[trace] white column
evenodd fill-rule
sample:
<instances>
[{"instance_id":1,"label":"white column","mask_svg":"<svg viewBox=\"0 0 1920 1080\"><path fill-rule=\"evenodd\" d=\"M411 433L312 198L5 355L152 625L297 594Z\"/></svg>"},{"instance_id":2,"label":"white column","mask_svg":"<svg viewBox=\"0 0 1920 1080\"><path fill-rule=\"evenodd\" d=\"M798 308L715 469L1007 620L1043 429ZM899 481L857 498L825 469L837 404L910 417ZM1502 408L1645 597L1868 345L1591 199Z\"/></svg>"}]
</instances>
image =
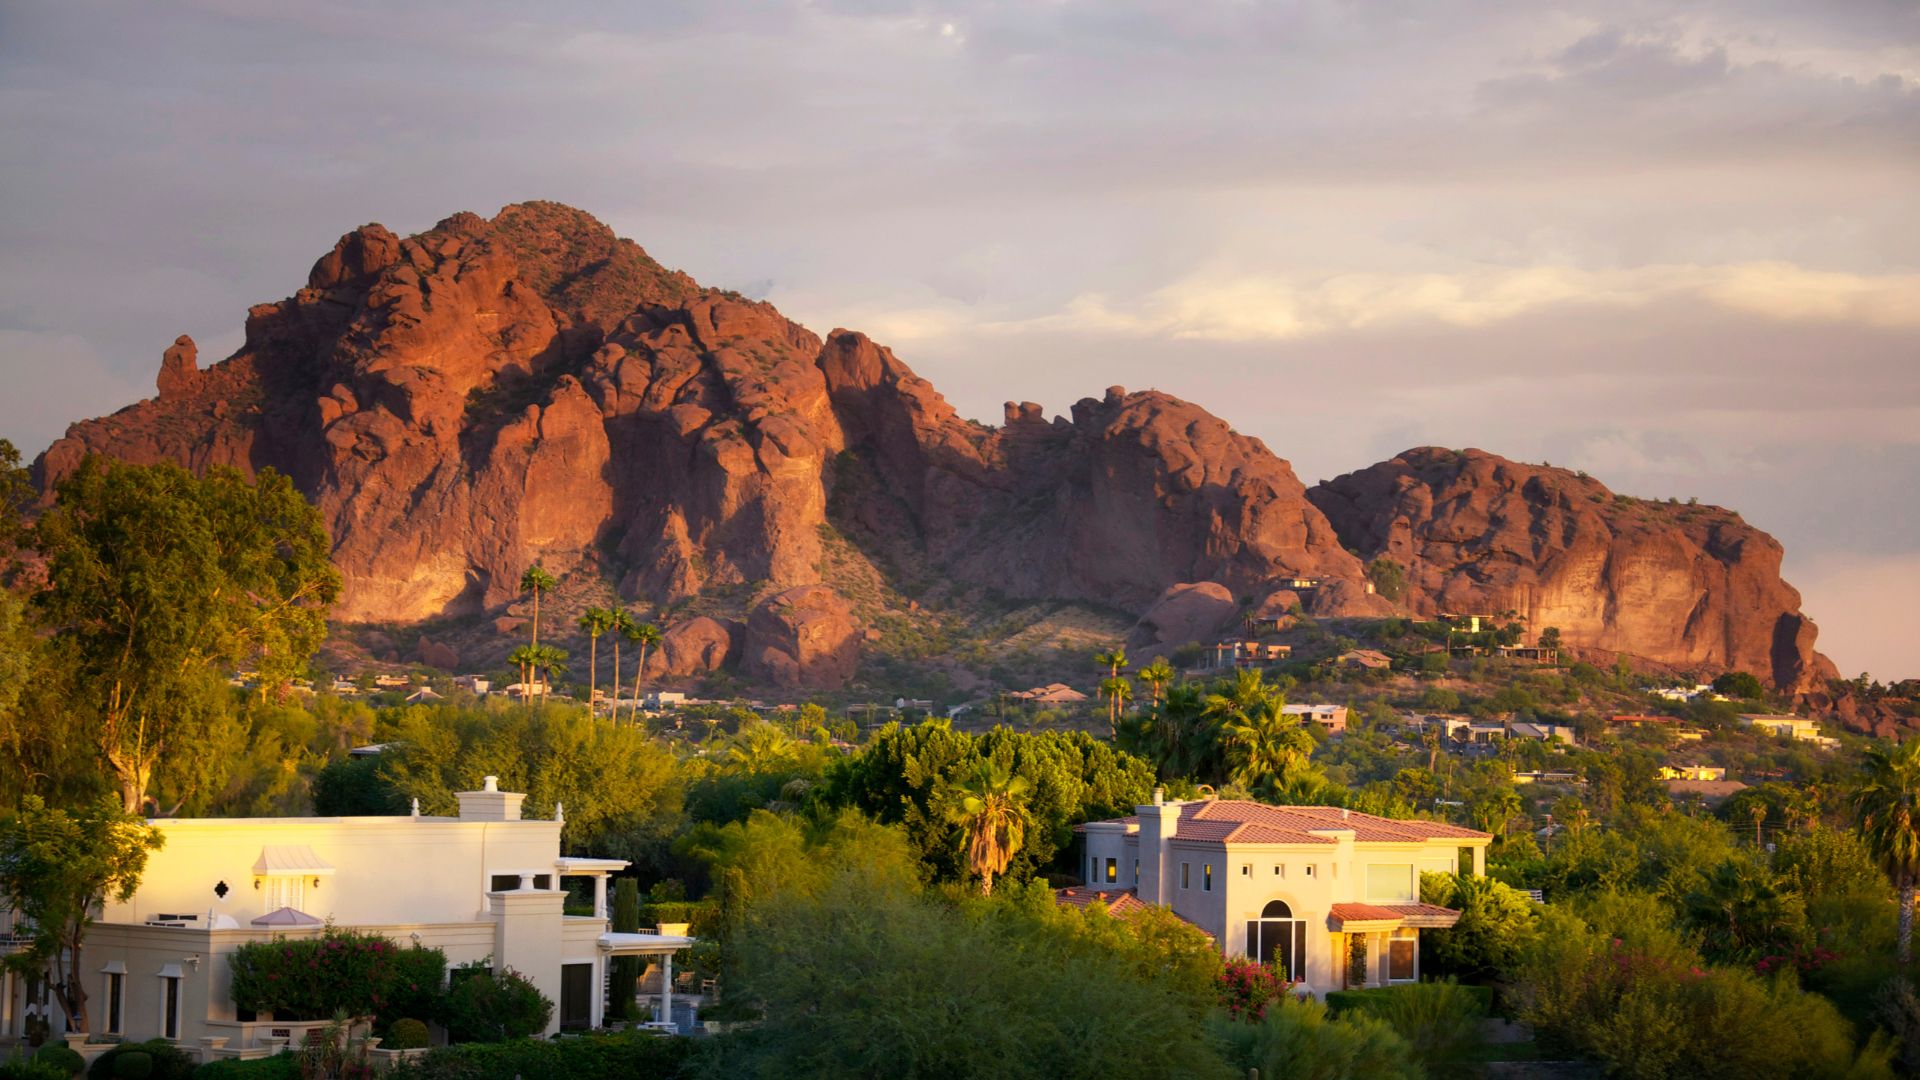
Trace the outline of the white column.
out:
<instances>
[{"instance_id":1,"label":"white column","mask_svg":"<svg viewBox=\"0 0 1920 1080\"><path fill-rule=\"evenodd\" d=\"M595 916L602 919L609 918L607 903L607 892L606 888L607 880L604 873L593 877L593 899Z\"/></svg>"},{"instance_id":2,"label":"white column","mask_svg":"<svg viewBox=\"0 0 1920 1080\"><path fill-rule=\"evenodd\" d=\"M603 1027L605 1020L605 1008L607 992L606 975L607 954L597 953L593 962L592 993L590 1000L590 1027L596 1029Z\"/></svg>"},{"instance_id":3,"label":"white column","mask_svg":"<svg viewBox=\"0 0 1920 1080\"><path fill-rule=\"evenodd\" d=\"M533 875L529 873L520 875L519 884L519 889L523 891L533 889Z\"/></svg>"},{"instance_id":4,"label":"white column","mask_svg":"<svg viewBox=\"0 0 1920 1080\"><path fill-rule=\"evenodd\" d=\"M672 966L673 955L670 951L663 956L662 963L661 1021L670 1025L673 1023L672 1014L672 981L673 977Z\"/></svg>"}]
</instances>

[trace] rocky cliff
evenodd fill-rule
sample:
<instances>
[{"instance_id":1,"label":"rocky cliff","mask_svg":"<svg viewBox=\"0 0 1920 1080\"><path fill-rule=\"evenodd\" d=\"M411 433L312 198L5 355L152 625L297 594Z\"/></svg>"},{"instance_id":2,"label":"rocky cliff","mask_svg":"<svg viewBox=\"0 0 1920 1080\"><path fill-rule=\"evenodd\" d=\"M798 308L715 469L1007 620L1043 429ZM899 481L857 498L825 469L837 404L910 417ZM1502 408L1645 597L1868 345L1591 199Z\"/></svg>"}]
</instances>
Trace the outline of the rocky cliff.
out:
<instances>
[{"instance_id":1,"label":"rocky cliff","mask_svg":"<svg viewBox=\"0 0 1920 1080\"><path fill-rule=\"evenodd\" d=\"M1704 670L1747 669L1783 688L1806 689L1834 674L1831 664L1813 650L1815 624L1800 612L1800 595L1779 577L1783 548L1772 538L1721 507L1642 500L1613 493L1597 480L1562 469L1514 462L1485 452L1426 447L1318 485L1308 495L1328 517L1346 545L1368 559L1384 556L1403 567L1409 586L1406 604L1417 613L1519 613L1533 632L1556 626L1566 643Z\"/></svg>"},{"instance_id":2,"label":"rocky cliff","mask_svg":"<svg viewBox=\"0 0 1920 1080\"><path fill-rule=\"evenodd\" d=\"M854 670L873 610L835 593L835 574L898 584L908 574L1012 601L1078 601L1138 616L1169 595L1212 597L1193 611L1250 603L1292 606L1282 580L1319 579L1300 599L1316 615L1384 614L1394 607L1368 591L1360 552L1410 560L1416 609L1513 599L1576 641L1673 662L1748 665L1797 683L1813 668L1812 629L1778 575L1779 545L1722 513L1640 519L1591 482L1520 477L1512 464L1454 468L1446 451L1422 451L1307 492L1284 460L1190 402L1115 387L1051 419L1034 403L1009 403L997 429L960 418L933 387L865 335L837 329L824 340L764 304L695 284L584 213L553 203L523 203L488 219L460 213L411 238L372 224L343 236L291 298L254 307L235 355L203 369L188 337L164 350L155 398L73 427L35 463L41 484L52 485L87 454L285 471L324 511L346 583L339 620L392 624L502 614L535 561L571 582L593 582L651 611L699 601L708 609L680 621L650 665L675 676L736 664L750 677L790 686L838 685Z\"/></svg>"}]
</instances>

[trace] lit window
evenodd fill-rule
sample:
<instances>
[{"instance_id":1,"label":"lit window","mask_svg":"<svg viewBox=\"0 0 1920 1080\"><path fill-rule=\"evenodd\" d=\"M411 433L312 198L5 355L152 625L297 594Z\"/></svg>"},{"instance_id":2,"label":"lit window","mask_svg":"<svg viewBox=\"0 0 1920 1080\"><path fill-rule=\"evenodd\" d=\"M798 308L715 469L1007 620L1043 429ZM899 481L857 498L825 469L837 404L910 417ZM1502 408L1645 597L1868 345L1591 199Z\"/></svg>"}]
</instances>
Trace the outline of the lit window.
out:
<instances>
[{"instance_id":1,"label":"lit window","mask_svg":"<svg viewBox=\"0 0 1920 1080\"><path fill-rule=\"evenodd\" d=\"M1118 875L1118 866L1117 859L1108 857L1105 861L1105 881L1109 883L1117 883Z\"/></svg>"},{"instance_id":2,"label":"lit window","mask_svg":"<svg viewBox=\"0 0 1920 1080\"><path fill-rule=\"evenodd\" d=\"M1139 861L1137 858L1133 860L1133 880L1136 885L1138 884L1140 878L1139 869Z\"/></svg>"},{"instance_id":3,"label":"lit window","mask_svg":"<svg viewBox=\"0 0 1920 1080\"><path fill-rule=\"evenodd\" d=\"M1211 891L1212 879L1212 868L1210 863L1203 865L1203 891Z\"/></svg>"}]
</instances>

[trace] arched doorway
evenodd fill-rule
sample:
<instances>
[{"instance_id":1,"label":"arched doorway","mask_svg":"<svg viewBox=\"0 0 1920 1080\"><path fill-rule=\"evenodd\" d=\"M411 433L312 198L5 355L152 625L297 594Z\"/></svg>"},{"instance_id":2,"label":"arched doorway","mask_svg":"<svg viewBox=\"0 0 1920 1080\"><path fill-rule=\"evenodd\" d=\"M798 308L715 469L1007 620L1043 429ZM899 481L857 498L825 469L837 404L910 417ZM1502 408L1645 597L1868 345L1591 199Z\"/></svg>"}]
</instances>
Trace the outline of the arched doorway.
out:
<instances>
[{"instance_id":1,"label":"arched doorway","mask_svg":"<svg viewBox=\"0 0 1920 1080\"><path fill-rule=\"evenodd\" d=\"M1272 965L1291 981L1303 981L1305 977L1304 966L1306 954L1306 921L1295 917L1289 905L1284 900L1274 899L1265 905L1259 919L1248 921L1246 953L1250 958Z\"/></svg>"}]
</instances>

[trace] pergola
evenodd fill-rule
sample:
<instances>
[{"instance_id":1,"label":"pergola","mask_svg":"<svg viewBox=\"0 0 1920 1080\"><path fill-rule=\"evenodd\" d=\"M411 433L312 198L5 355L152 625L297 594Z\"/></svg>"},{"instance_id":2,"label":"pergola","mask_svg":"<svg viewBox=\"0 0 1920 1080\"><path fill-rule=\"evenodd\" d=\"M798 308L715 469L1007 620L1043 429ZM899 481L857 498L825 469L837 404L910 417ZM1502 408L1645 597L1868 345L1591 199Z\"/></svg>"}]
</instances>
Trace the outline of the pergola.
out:
<instances>
[{"instance_id":1,"label":"pergola","mask_svg":"<svg viewBox=\"0 0 1920 1080\"><path fill-rule=\"evenodd\" d=\"M694 937L653 933L620 933L608 932L600 935L598 943L600 951L607 957L630 956L659 957L662 965L662 988L659 1014L656 1023L665 1026L665 1030L673 1030L672 1009L672 960L675 952L692 946L695 942Z\"/></svg>"}]
</instances>

